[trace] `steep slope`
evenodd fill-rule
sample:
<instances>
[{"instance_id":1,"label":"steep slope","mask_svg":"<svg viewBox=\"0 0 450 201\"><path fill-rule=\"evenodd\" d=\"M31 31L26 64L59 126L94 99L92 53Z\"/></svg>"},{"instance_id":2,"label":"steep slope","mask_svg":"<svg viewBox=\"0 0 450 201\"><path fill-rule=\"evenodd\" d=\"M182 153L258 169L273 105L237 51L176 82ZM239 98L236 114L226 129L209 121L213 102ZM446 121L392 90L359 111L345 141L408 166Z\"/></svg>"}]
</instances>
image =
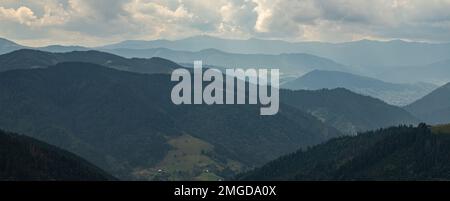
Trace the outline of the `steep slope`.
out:
<instances>
[{"instance_id":1,"label":"steep slope","mask_svg":"<svg viewBox=\"0 0 450 201\"><path fill-rule=\"evenodd\" d=\"M0 54L2 54L17 50L24 48L25 47L18 44L6 39L0 38Z\"/></svg>"},{"instance_id":2,"label":"steep slope","mask_svg":"<svg viewBox=\"0 0 450 201\"><path fill-rule=\"evenodd\" d=\"M74 152L121 178L132 179L153 179L157 178L168 179L192 179L206 169L216 169L215 173L222 177L246 168L261 164L298 148L312 145L342 134L335 129L325 125L310 115L281 103L279 114L272 116L259 116L259 105L189 105L175 106L170 99L170 94L173 84L169 75L159 74L149 75L126 72L87 63L61 63L45 69L17 70L0 73L0 127L18 132L24 133ZM176 163L191 164L196 160L201 156L202 158L193 169L172 169ZM181 143L187 139L205 148L203 150Z\"/></svg>"},{"instance_id":3,"label":"steep slope","mask_svg":"<svg viewBox=\"0 0 450 201\"><path fill-rule=\"evenodd\" d=\"M63 62L87 62L102 65L120 70L142 73L168 73L177 68L181 67L177 64L165 59L160 58L140 59L136 58L130 59L107 53L92 50L88 51L77 51L61 53L53 53L36 50L26 49L22 49L4 55L0 55L0 71L4 71L16 69L24 69L41 68Z\"/></svg>"},{"instance_id":4,"label":"steep slope","mask_svg":"<svg viewBox=\"0 0 450 201\"><path fill-rule=\"evenodd\" d=\"M403 109L395 106L389 105L377 99L367 96L360 95L343 88L339 88L330 90L326 89L314 91L301 90L297 91L282 90L280 94L282 102L289 105L308 112L320 119L327 124L336 127L342 132L349 134L355 134L359 132L390 126L395 126L401 124L414 124L419 122L416 118Z\"/></svg>"},{"instance_id":5,"label":"steep slope","mask_svg":"<svg viewBox=\"0 0 450 201\"><path fill-rule=\"evenodd\" d=\"M47 180L74 181L78 180L82 181L101 180L116 180L112 176L81 158L71 153L56 147L25 136L6 132L0 130L0 181L5 180L25 181L38 180L38 181Z\"/></svg>"},{"instance_id":6,"label":"steep slope","mask_svg":"<svg viewBox=\"0 0 450 201\"><path fill-rule=\"evenodd\" d=\"M314 70L293 81L288 82L281 86L282 88L293 89L291 90L305 89L314 90L326 88L331 89L340 87L345 88L360 94L367 95L380 99L390 104L400 106L404 106L413 102L426 95L438 87L434 85L422 83L412 84L398 84L385 82L372 78L343 72Z\"/></svg>"},{"instance_id":7,"label":"steep slope","mask_svg":"<svg viewBox=\"0 0 450 201\"><path fill-rule=\"evenodd\" d=\"M326 143L313 147L305 151L301 151L282 157L246 174L241 175L239 179L248 180L450 180L450 162L448 154L450 151L450 132L443 133L438 130L432 132L426 125L422 124L417 127L408 127L404 126L378 130L369 132L352 137L344 137L331 140Z\"/></svg>"},{"instance_id":8,"label":"steep slope","mask_svg":"<svg viewBox=\"0 0 450 201\"><path fill-rule=\"evenodd\" d=\"M449 123L450 121L450 83L440 87L424 97L405 107L405 109L409 111L416 116L422 120L428 123L432 124L436 124Z\"/></svg>"},{"instance_id":9,"label":"steep slope","mask_svg":"<svg viewBox=\"0 0 450 201\"><path fill-rule=\"evenodd\" d=\"M141 57L145 58L152 57L159 57L168 59L180 63L191 63L195 60L202 60L205 64L225 67L230 68L279 68L282 73L291 74L302 74L315 69L348 71L352 70L345 66L328 59L308 54L298 53L293 53L289 54L285 53L276 55L262 54L240 54L224 52L216 49L207 49L195 52L187 51L177 51L164 48L157 48L155 49L147 49L143 50L129 49L123 49L103 50L111 53L127 57Z\"/></svg>"}]
</instances>

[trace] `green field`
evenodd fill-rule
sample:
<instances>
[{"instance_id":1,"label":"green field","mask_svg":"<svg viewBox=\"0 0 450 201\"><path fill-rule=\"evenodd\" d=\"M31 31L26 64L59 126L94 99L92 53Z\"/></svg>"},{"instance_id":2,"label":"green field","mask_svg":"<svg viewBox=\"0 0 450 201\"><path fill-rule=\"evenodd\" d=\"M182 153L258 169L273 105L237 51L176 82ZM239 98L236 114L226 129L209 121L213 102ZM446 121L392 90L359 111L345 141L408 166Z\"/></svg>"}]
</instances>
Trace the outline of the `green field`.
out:
<instances>
[{"instance_id":1,"label":"green field","mask_svg":"<svg viewBox=\"0 0 450 201\"><path fill-rule=\"evenodd\" d=\"M227 168L235 172L239 172L243 165L233 160L227 160L226 162L218 161L211 157L215 154L213 145L187 134L185 134L174 138L168 139L168 144L172 146L172 148L166 155L163 160L158 163L154 168L141 168L135 169L134 174L136 177L143 178L150 180L188 180L188 179L212 181L223 180L219 173L223 171Z\"/></svg>"},{"instance_id":2,"label":"green field","mask_svg":"<svg viewBox=\"0 0 450 201\"><path fill-rule=\"evenodd\" d=\"M432 126L433 127L431 129L433 133L438 134L450 134L450 124L444 124L440 125Z\"/></svg>"}]
</instances>

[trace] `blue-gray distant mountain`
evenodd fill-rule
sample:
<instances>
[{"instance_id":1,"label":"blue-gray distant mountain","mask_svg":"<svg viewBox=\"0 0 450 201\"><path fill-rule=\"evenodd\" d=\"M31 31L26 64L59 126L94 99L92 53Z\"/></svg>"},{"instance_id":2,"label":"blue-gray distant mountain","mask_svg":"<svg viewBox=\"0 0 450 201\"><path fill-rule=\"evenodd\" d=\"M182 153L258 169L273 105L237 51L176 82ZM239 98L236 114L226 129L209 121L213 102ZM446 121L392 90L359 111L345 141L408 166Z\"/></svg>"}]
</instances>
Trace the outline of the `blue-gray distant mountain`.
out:
<instances>
[{"instance_id":1,"label":"blue-gray distant mountain","mask_svg":"<svg viewBox=\"0 0 450 201\"><path fill-rule=\"evenodd\" d=\"M382 41L376 41L364 40L352 42L338 43L308 42L289 42L277 40L264 40L258 39L238 40L224 39L207 36L195 36L189 38L171 41L167 40L141 41L126 41L119 43L102 47L106 49L117 49L121 48L132 49L167 48L175 50L190 51L197 51L212 48L228 52L247 54L271 54L294 53L304 53L311 54L331 59L339 63L355 66L377 68L388 66L415 65L423 65L450 58L450 43L438 44L415 42L409 42L398 40L384 42Z\"/></svg>"},{"instance_id":2,"label":"blue-gray distant mountain","mask_svg":"<svg viewBox=\"0 0 450 201\"><path fill-rule=\"evenodd\" d=\"M177 59L183 58L181 53L177 54L177 58L168 52L199 52L203 50L214 49L235 54L269 55L276 56L282 54L292 56L296 54L304 54L315 55L322 58L326 58L348 67L343 69L333 69L328 66L318 67L307 63L300 63L300 74L305 73L303 64L310 69L331 70L336 70L361 74L392 82L428 82L440 84L448 81L448 72L440 74L440 70L430 71L423 70L430 64L438 64L444 71L446 66L438 63L450 59L450 43L437 44L416 42L409 42L398 40L384 42L365 40L341 43L307 42L289 42L277 40L263 40L259 39L237 40L224 39L207 36L197 36L179 40L128 41L106 46L89 48L78 46L65 46L55 45L43 47L25 47L3 39L4 48L0 45L0 54L23 48L55 52L83 51L92 49L111 52L128 57L141 57L148 58L152 55L161 54L161 57L181 62ZM284 59L280 59L280 62L268 62L272 66L293 67L291 62L296 60L290 58L288 63L283 63ZM409 76L404 76L400 72L413 68L411 72L419 71ZM237 62L231 60L225 63L233 64ZM192 63L192 58L187 62L185 57L183 62ZM251 63L255 63L259 64L258 59ZM424 68L413 69L424 65ZM154 53L157 49L160 53ZM218 60L222 59L210 57ZM218 65L213 63L209 65ZM164 48L172 50L164 50Z\"/></svg>"},{"instance_id":3,"label":"blue-gray distant mountain","mask_svg":"<svg viewBox=\"0 0 450 201\"><path fill-rule=\"evenodd\" d=\"M31 47L18 44L12 41L6 39L0 38L0 54L3 54L11 52L22 49L32 49L44 51L53 52L62 52L81 51L85 51L93 49L81 46L70 46L56 45L52 45L40 47Z\"/></svg>"},{"instance_id":4,"label":"blue-gray distant mountain","mask_svg":"<svg viewBox=\"0 0 450 201\"><path fill-rule=\"evenodd\" d=\"M316 55L320 57L328 58L342 64L358 68L359 72L366 73L373 75L390 69L394 66L411 66L424 65L450 59L450 43L443 43L439 44L416 42L408 42L399 40L389 41L375 41L365 40L341 43L309 42L289 42L278 40L265 40L252 38L247 40L239 40L225 39L208 36L195 36L184 39L171 41L172 40L161 40L147 41L135 40L125 41L115 44L99 47L88 48L76 46L56 46L40 47L36 48L46 51L65 52L76 50L98 49L96 50L132 49L143 50L147 49L164 48L181 51L191 51L195 52L207 49L216 49L221 51L239 54L271 54L276 55L286 53L302 53ZM0 41L0 54L7 53L19 49L32 47L25 47L4 39Z\"/></svg>"},{"instance_id":5,"label":"blue-gray distant mountain","mask_svg":"<svg viewBox=\"0 0 450 201\"><path fill-rule=\"evenodd\" d=\"M376 75L384 80L398 82L417 82L417 81L433 83L440 85L450 82L450 59L448 59L444 60L425 65L418 65L398 67L391 69ZM450 52L448 57L450 58Z\"/></svg>"},{"instance_id":6,"label":"blue-gray distant mountain","mask_svg":"<svg viewBox=\"0 0 450 201\"><path fill-rule=\"evenodd\" d=\"M280 98L281 102L302 110L311 114L325 123L334 127L346 134L355 134L359 132L404 124L419 124L418 119L403 109L386 103L378 99L358 94L343 88L331 89L333 90L326 89L313 91L305 90L292 91L288 90L280 90Z\"/></svg>"},{"instance_id":7,"label":"blue-gray distant mountain","mask_svg":"<svg viewBox=\"0 0 450 201\"><path fill-rule=\"evenodd\" d=\"M409 104L418 99L421 98L438 87L434 85L425 83L407 84L398 84L385 82L372 78L349 73L334 71L328 71L314 70L296 79L282 85L280 87L295 90L301 89L312 90L322 89L325 88L330 89L342 87L363 95L368 95L382 100L393 105L403 106Z\"/></svg>"},{"instance_id":8,"label":"blue-gray distant mountain","mask_svg":"<svg viewBox=\"0 0 450 201\"><path fill-rule=\"evenodd\" d=\"M281 54L277 55L261 54L243 54L229 53L214 49L206 49L195 52L189 51L176 51L164 48L158 48L154 49L121 49L103 50L115 54L127 57L139 57L144 58L159 57L171 60L180 63L191 63L195 60L202 60L204 64L219 66L229 68L279 68L282 73L289 74L303 74L315 69L328 70L351 71L351 69L345 66L328 59L307 54L299 53Z\"/></svg>"},{"instance_id":9,"label":"blue-gray distant mountain","mask_svg":"<svg viewBox=\"0 0 450 201\"><path fill-rule=\"evenodd\" d=\"M445 85L440 87L424 97L405 107L409 111L416 116L422 120L431 124L441 124L450 122L450 82Z\"/></svg>"},{"instance_id":10,"label":"blue-gray distant mountain","mask_svg":"<svg viewBox=\"0 0 450 201\"><path fill-rule=\"evenodd\" d=\"M17 50L24 48L26 47L20 45L16 43L6 39L0 38L0 54L2 54Z\"/></svg>"},{"instance_id":11,"label":"blue-gray distant mountain","mask_svg":"<svg viewBox=\"0 0 450 201\"><path fill-rule=\"evenodd\" d=\"M56 147L29 137L12 133L5 132L0 129L0 181L95 181L117 180L104 171L76 155Z\"/></svg>"}]
</instances>

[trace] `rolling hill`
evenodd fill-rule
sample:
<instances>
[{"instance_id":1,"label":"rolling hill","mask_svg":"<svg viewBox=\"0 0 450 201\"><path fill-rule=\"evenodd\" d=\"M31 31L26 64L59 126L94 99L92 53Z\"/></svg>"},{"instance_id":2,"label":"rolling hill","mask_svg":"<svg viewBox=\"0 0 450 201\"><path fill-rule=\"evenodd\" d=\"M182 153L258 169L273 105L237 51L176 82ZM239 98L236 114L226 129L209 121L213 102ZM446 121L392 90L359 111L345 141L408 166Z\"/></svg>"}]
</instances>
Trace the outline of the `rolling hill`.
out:
<instances>
[{"instance_id":1,"label":"rolling hill","mask_svg":"<svg viewBox=\"0 0 450 201\"><path fill-rule=\"evenodd\" d=\"M436 85L423 83L411 84L400 84L384 82L373 78L343 72L314 70L296 79L282 85L280 87L295 90L301 89L312 90L322 89L325 88L330 89L342 87L360 94L371 96L382 100L392 105L403 106L407 105L421 98L437 88Z\"/></svg>"},{"instance_id":2,"label":"rolling hill","mask_svg":"<svg viewBox=\"0 0 450 201\"><path fill-rule=\"evenodd\" d=\"M170 81L170 76L163 74L140 74L116 70L90 63L68 62L45 68L6 71L0 74L0 127L31 136L57 146L62 147L83 157L121 179L134 179L187 180L211 178L228 178L237 172L262 164L279 156L301 148L320 143L330 138L342 135L339 131L323 123L307 113L281 103L279 113L274 116L259 116L259 105L186 105L178 106L171 103L170 92L174 83Z\"/></svg>"},{"instance_id":3,"label":"rolling hill","mask_svg":"<svg viewBox=\"0 0 450 201\"><path fill-rule=\"evenodd\" d=\"M450 180L450 162L448 154L450 150L450 134L447 128L430 129L426 124L422 124L417 127L400 126L368 132L357 136L336 138L320 145L315 146L305 151L299 151L279 158L255 170L242 175L238 178L245 180L366 180Z\"/></svg>"},{"instance_id":4,"label":"rolling hill","mask_svg":"<svg viewBox=\"0 0 450 201\"><path fill-rule=\"evenodd\" d=\"M85 160L71 153L51 145L39 141L26 136L5 132L0 130L0 181L88 181L98 181L117 180L104 171L89 163Z\"/></svg>"},{"instance_id":5,"label":"rolling hill","mask_svg":"<svg viewBox=\"0 0 450 201\"><path fill-rule=\"evenodd\" d=\"M289 42L277 40L264 40L252 38L247 40L234 40L218 38L207 36L196 36L173 41L167 40L141 41L137 40L127 41L100 47L90 47L53 45L42 47L26 47L4 39L0 42L1 54L25 48L59 53L64 52L94 50L113 53L126 57L135 57L148 58L154 56L158 56L181 63L190 63L194 60L201 58L207 61L208 65L240 67L264 67L281 68L288 73L300 75L313 70L326 70L341 71L370 76L384 81L398 83L426 82L440 85L444 82L449 82L447 69L450 49L450 43L442 43L438 44L418 42L408 42L399 40L387 41L374 41L366 40L338 43L312 42ZM409 72L408 76L403 76L405 71Z\"/></svg>"},{"instance_id":6,"label":"rolling hill","mask_svg":"<svg viewBox=\"0 0 450 201\"><path fill-rule=\"evenodd\" d=\"M387 104L381 100L366 96L360 95L343 88L331 89L333 90L326 89L313 91L303 90L294 91L284 90L280 91L281 102L305 111L311 114L329 125L333 126L342 132L348 134L355 134L359 132L403 124L417 124L419 121L412 115L403 109L398 107Z\"/></svg>"},{"instance_id":7,"label":"rolling hill","mask_svg":"<svg viewBox=\"0 0 450 201\"><path fill-rule=\"evenodd\" d=\"M18 69L25 69L42 68L62 62L70 62L72 61L92 63L109 67L119 70L142 73L169 73L174 69L182 67L177 64L165 59L155 57L148 59L142 59L136 58L128 59L112 54L93 50L87 51L77 51L62 53L54 53L28 49L23 49L15 51L6 54L0 55L0 72L3 71Z\"/></svg>"},{"instance_id":8,"label":"rolling hill","mask_svg":"<svg viewBox=\"0 0 450 201\"><path fill-rule=\"evenodd\" d=\"M450 122L450 82L445 85L440 87L424 97L405 107L405 109L419 118L424 121L431 124L441 124Z\"/></svg>"}]
</instances>

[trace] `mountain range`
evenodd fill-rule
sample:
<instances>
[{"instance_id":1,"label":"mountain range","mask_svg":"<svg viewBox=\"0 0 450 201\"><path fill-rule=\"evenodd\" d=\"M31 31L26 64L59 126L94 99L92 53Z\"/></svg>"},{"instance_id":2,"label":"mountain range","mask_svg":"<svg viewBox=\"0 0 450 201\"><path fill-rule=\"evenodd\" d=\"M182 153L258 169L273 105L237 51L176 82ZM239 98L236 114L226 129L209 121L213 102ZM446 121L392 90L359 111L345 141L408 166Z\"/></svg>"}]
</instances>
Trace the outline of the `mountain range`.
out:
<instances>
[{"instance_id":1,"label":"mountain range","mask_svg":"<svg viewBox=\"0 0 450 201\"><path fill-rule=\"evenodd\" d=\"M230 68L278 68L282 74L303 74L314 69L329 70L351 71L351 69L345 66L328 59L319 57L312 55L300 53L285 53L276 55L264 54L243 54L229 53L214 49L206 49L195 52L187 51L176 51L164 48L157 48L155 49L147 49L143 50L135 49L105 49L101 50L126 57L140 57L144 58L159 57L165 58L180 63L191 63L195 60L201 60L206 64Z\"/></svg>"},{"instance_id":2,"label":"mountain range","mask_svg":"<svg viewBox=\"0 0 450 201\"><path fill-rule=\"evenodd\" d=\"M81 158L73 154L59 148L23 135L7 132L0 130L0 181L82 181L98 181L117 180L107 173Z\"/></svg>"},{"instance_id":3,"label":"mountain range","mask_svg":"<svg viewBox=\"0 0 450 201\"><path fill-rule=\"evenodd\" d=\"M296 79L283 84L280 87L295 90L301 89L310 90L314 90L326 88L331 89L340 87L345 88L360 94L367 95L380 99L392 105L403 106L407 105L421 98L437 88L435 85L426 83L404 84L399 84L386 82L372 78L353 74L344 72L330 71L314 70Z\"/></svg>"},{"instance_id":4,"label":"mountain range","mask_svg":"<svg viewBox=\"0 0 450 201\"><path fill-rule=\"evenodd\" d=\"M241 40L225 39L208 36L195 36L174 41L166 40L140 41L139 40L125 41L115 44L104 46L99 48L106 49L142 49L165 48L184 51L198 51L212 48L227 52L232 52L240 54L271 54L294 53L303 53L315 55L331 59L345 65L367 67L377 67L409 65L423 65L446 59L449 59L450 43L438 44L415 42L410 42L398 40L388 41L376 41L364 40L351 42L337 43L313 42L289 42L277 40L264 40L253 38L246 40Z\"/></svg>"},{"instance_id":5,"label":"mountain range","mask_svg":"<svg viewBox=\"0 0 450 201\"><path fill-rule=\"evenodd\" d=\"M355 135L360 132L377 129L394 125L407 124L418 124L419 120L404 109L387 104L381 100L366 96L360 95L343 88L339 88L330 90L326 89L313 91L305 90L292 91L288 90L283 90L280 92L281 100L284 103L307 112L316 117L328 125L331 125L347 135Z\"/></svg>"},{"instance_id":6,"label":"mountain range","mask_svg":"<svg viewBox=\"0 0 450 201\"><path fill-rule=\"evenodd\" d=\"M0 38L0 54L2 54L17 50L22 49L27 47L18 44L12 41L2 38Z\"/></svg>"},{"instance_id":7,"label":"mountain range","mask_svg":"<svg viewBox=\"0 0 450 201\"><path fill-rule=\"evenodd\" d=\"M56 45L41 47L27 47L4 39L0 41L0 54L25 48L53 52L65 52L95 50L112 53L129 58L135 57L148 58L157 56L172 60L178 63L191 63L195 60L201 59L206 60L205 64L213 66L246 68L251 67L280 68L287 73L298 76L313 70L325 70L340 71L368 76L388 82L399 83L405 83L426 82L441 85L450 81L446 75L450 75L448 68L450 44L446 43L436 44L432 43L408 42L399 40L389 41L375 41L365 40L341 43L307 42L290 42L275 40L262 40L258 39L238 40L225 39L208 36L196 36L189 38L171 41L167 40L141 41L125 41L115 44L99 47L64 46ZM410 76L403 76L405 71L411 72Z\"/></svg>"}]
</instances>

